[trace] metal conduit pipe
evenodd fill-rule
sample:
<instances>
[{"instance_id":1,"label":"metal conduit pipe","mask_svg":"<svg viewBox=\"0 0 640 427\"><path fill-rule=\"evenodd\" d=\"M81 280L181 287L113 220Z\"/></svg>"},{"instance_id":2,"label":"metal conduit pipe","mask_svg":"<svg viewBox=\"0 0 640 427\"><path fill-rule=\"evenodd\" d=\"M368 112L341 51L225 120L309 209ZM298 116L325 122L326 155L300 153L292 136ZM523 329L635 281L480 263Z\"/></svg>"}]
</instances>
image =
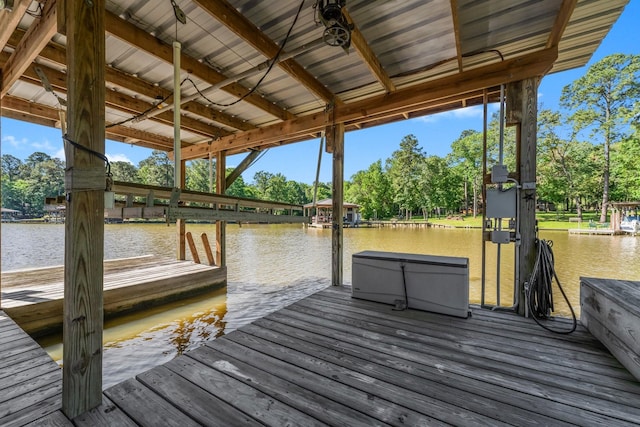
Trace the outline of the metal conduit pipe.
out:
<instances>
[{"instance_id":1,"label":"metal conduit pipe","mask_svg":"<svg viewBox=\"0 0 640 427\"><path fill-rule=\"evenodd\" d=\"M500 84L500 99L499 122L499 153L498 164L502 166L504 155L504 113L505 108L504 89L504 85ZM500 306L501 295L500 291L501 273L500 269L501 265L501 243L497 243L496 268L496 307ZM498 231L502 231L502 218L498 218ZM502 191L502 184L498 184L498 188Z\"/></svg>"},{"instance_id":2,"label":"metal conduit pipe","mask_svg":"<svg viewBox=\"0 0 640 427\"><path fill-rule=\"evenodd\" d=\"M174 72L174 145L174 188L181 188L181 126L180 101L181 69L180 65L181 55L181 43L177 41L173 41L173 48Z\"/></svg>"},{"instance_id":3,"label":"metal conduit pipe","mask_svg":"<svg viewBox=\"0 0 640 427\"><path fill-rule=\"evenodd\" d=\"M193 95L183 98L180 105L193 101L201 97L200 93L205 95L237 81L256 75L269 67L271 61L265 61L257 66L247 70L235 76L227 78ZM281 54L278 58L276 64L295 57L325 44L322 39L318 39L310 43L303 45L296 49L290 52ZM174 109L176 103L162 108L155 109L141 117L141 119L153 117L168 110ZM180 90L178 85L174 90L174 94Z\"/></svg>"}]
</instances>

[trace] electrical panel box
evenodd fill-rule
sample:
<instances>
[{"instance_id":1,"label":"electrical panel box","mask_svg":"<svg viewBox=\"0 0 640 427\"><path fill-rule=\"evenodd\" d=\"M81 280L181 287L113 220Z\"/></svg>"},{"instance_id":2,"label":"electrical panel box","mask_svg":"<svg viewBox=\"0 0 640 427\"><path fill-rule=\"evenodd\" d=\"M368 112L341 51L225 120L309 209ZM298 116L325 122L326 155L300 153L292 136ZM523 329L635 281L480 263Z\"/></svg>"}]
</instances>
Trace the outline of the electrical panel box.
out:
<instances>
[{"instance_id":1,"label":"electrical panel box","mask_svg":"<svg viewBox=\"0 0 640 427\"><path fill-rule=\"evenodd\" d=\"M506 183L508 180L508 171L506 166L504 165L495 165L492 167L491 174L491 182L494 183Z\"/></svg>"},{"instance_id":2,"label":"electrical panel box","mask_svg":"<svg viewBox=\"0 0 640 427\"><path fill-rule=\"evenodd\" d=\"M507 230L494 230L492 231L491 232L491 241L494 243L502 244L506 244L510 243L511 239L510 238L510 232Z\"/></svg>"},{"instance_id":3,"label":"electrical panel box","mask_svg":"<svg viewBox=\"0 0 640 427\"><path fill-rule=\"evenodd\" d=\"M450 257L371 251L365 251L352 255L352 297L391 304L399 300L404 302L406 297L408 308L428 311L467 318L469 313L469 275L468 258Z\"/></svg>"},{"instance_id":4,"label":"electrical panel box","mask_svg":"<svg viewBox=\"0 0 640 427\"><path fill-rule=\"evenodd\" d=\"M487 200L486 201L486 218L516 218L516 188L511 186L511 188L504 190L492 188L486 191Z\"/></svg>"}]
</instances>

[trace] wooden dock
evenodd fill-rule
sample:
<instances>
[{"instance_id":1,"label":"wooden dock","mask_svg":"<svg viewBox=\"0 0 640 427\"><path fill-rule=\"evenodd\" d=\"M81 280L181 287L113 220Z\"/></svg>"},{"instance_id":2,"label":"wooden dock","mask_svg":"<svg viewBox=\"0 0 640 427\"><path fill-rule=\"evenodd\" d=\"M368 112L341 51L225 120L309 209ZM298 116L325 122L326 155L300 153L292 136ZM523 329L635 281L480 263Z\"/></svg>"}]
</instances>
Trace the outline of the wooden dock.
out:
<instances>
[{"instance_id":1,"label":"wooden dock","mask_svg":"<svg viewBox=\"0 0 640 427\"><path fill-rule=\"evenodd\" d=\"M60 417L56 412L61 408L62 382L62 372L59 367L37 343L16 325L4 312L0 310L0 425L7 427L24 425L44 417Z\"/></svg>"},{"instance_id":2,"label":"wooden dock","mask_svg":"<svg viewBox=\"0 0 640 427\"><path fill-rule=\"evenodd\" d=\"M309 297L175 359L106 390L102 406L74 420L75 425L209 426L228 425L305 425L366 426L387 425L536 426L545 425L620 426L640 424L640 385L583 326L569 336L550 334L530 321L512 314L475 309L471 318L463 319L417 311L393 311L390 306L351 298L350 288L330 288ZM568 326L567 322L557 319L555 327Z\"/></svg>"},{"instance_id":3,"label":"wooden dock","mask_svg":"<svg viewBox=\"0 0 640 427\"><path fill-rule=\"evenodd\" d=\"M138 257L104 261L104 314L106 318L190 296L226 285L226 267L221 268L195 263L191 261L178 261L149 255ZM3 272L1 277L2 289L1 301L2 309L28 333L35 336L53 332L62 329L64 285L64 270L62 266Z\"/></svg>"},{"instance_id":4,"label":"wooden dock","mask_svg":"<svg viewBox=\"0 0 640 427\"><path fill-rule=\"evenodd\" d=\"M609 228L580 228L576 229L568 229L569 234L586 235L608 235L610 236L615 235L624 234L624 232L614 230Z\"/></svg>"}]
</instances>

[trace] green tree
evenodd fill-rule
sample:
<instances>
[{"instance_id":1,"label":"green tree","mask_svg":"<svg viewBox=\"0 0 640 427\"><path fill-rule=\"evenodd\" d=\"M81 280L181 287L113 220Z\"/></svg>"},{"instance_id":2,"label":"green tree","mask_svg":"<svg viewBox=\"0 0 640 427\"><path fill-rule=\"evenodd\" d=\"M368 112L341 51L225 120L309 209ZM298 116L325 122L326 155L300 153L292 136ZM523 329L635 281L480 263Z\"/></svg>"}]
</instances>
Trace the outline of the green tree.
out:
<instances>
[{"instance_id":1,"label":"green tree","mask_svg":"<svg viewBox=\"0 0 640 427\"><path fill-rule=\"evenodd\" d=\"M143 184L167 187L173 187L174 179L174 171L173 164L164 151L154 150L150 156L139 163L138 174L140 180Z\"/></svg>"},{"instance_id":2,"label":"green tree","mask_svg":"<svg viewBox=\"0 0 640 427\"><path fill-rule=\"evenodd\" d=\"M351 177L349 188L345 192L345 199L351 202L361 205L361 212L364 218L384 218L392 215L393 199L391 191L391 185L383 168L380 159L369 166L366 171L359 171Z\"/></svg>"},{"instance_id":3,"label":"green tree","mask_svg":"<svg viewBox=\"0 0 640 427\"><path fill-rule=\"evenodd\" d=\"M296 181L287 181L285 187L285 198L282 200L292 204L297 204L301 205L306 203L309 201L306 197L306 184L303 184Z\"/></svg>"},{"instance_id":4,"label":"green tree","mask_svg":"<svg viewBox=\"0 0 640 427\"><path fill-rule=\"evenodd\" d=\"M259 171L254 174L254 183L256 196L261 199L267 199L267 194L270 182L274 175L271 173L264 171Z\"/></svg>"},{"instance_id":5,"label":"green tree","mask_svg":"<svg viewBox=\"0 0 640 427\"><path fill-rule=\"evenodd\" d=\"M640 83L640 55L613 54L602 59L590 67L586 74L562 89L561 104L573 111L572 119L576 131L589 130L591 137L600 142L603 148L602 177L602 201L600 221L605 222L610 193L611 151L611 145L625 138L628 128L627 124L633 120L633 113L639 110Z\"/></svg>"},{"instance_id":6,"label":"green tree","mask_svg":"<svg viewBox=\"0 0 640 427\"><path fill-rule=\"evenodd\" d=\"M462 185L464 197L464 203L465 211L468 212L469 208L469 194L470 186L473 195L472 202L473 215L476 216L482 181L482 177L483 167L482 163L483 155L483 133L472 130L466 130L461 133L460 137L451 144L452 151L448 157L449 164L454 170L457 175L462 178Z\"/></svg>"},{"instance_id":7,"label":"green tree","mask_svg":"<svg viewBox=\"0 0 640 427\"><path fill-rule=\"evenodd\" d=\"M128 162L122 161L114 161L110 163L112 176L115 181L130 182L139 182L138 169L132 164Z\"/></svg>"},{"instance_id":8,"label":"green tree","mask_svg":"<svg viewBox=\"0 0 640 427\"><path fill-rule=\"evenodd\" d=\"M407 135L401 140L399 150L394 151L391 157L387 161L387 171L393 192L394 196L394 201L405 214L405 218L409 218L411 212L419 207L420 192L422 191L419 184L420 171L425 158L425 154L414 135Z\"/></svg>"},{"instance_id":9,"label":"green tree","mask_svg":"<svg viewBox=\"0 0 640 427\"><path fill-rule=\"evenodd\" d=\"M20 175L22 167L22 161L14 156L7 154L1 156L1 167L3 179L16 180Z\"/></svg>"},{"instance_id":10,"label":"green tree","mask_svg":"<svg viewBox=\"0 0 640 427\"><path fill-rule=\"evenodd\" d=\"M189 161L187 164L185 172L185 185L187 189L195 191L205 192L216 191L215 178L215 171L216 164L215 160L211 166L213 174L212 180L210 180L210 167L209 160L201 159Z\"/></svg>"},{"instance_id":11,"label":"green tree","mask_svg":"<svg viewBox=\"0 0 640 427\"><path fill-rule=\"evenodd\" d=\"M563 139L559 135L564 126L561 113L544 110L539 113L538 128L538 148L537 159L538 181L538 194L542 199L559 204L571 200L575 205L578 217L582 219L582 200L593 200L593 189L598 186L598 172L597 152L592 144L585 142L579 142L574 139Z\"/></svg>"},{"instance_id":12,"label":"green tree","mask_svg":"<svg viewBox=\"0 0 640 427\"><path fill-rule=\"evenodd\" d=\"M612 162L612 196L615 200L624 201L635 201L640 200L640 136L636 133L633 137L627 138L612 146L611 158Z\"/></svg>"},{"instance_id":13,"label":"green tree","mask_svg":"<svg viewBox=\"0 0 640 427\"><path fill-rule=\"evenodd\" d=\"M277 173L270 178L266 192L266 199L274 201L286 201L287 193L287 180L285 176L281 173Z\"/></svg>"},{"instance_id":14,"label":"green tree","mask_svg":"<svg viewBox=\"0 0 640 427\"><path fill-rule=\"evenodd\" d=\"M459 184L459 179L454 170L450 168L446 159L436 156L428 156L425 160L421 173L421 180L424 190L422 194L422 202L423 214L426 220L428 212L435 209L439 214L442 207L446 211L454 211L459 208L462 197L462 189Z\"/></svg>"},{"instance_id":15,"label":"green tree","mask_svg":"<svg viewBox=\"0 0 640 427\"><path fill-rule=\"evenodd\" d=\"M44 202L46 197L52 197L64 194L64 162L59 159L53 158L46 153L36 152L27 157L22 168L21 179L16 182L16 188L21 196L23 214L31 216L40 216L44 214Z\"/></svg>"},{"instance_id":16,"label":"green tree","mask_svg":"<svg viewBox=\"0 0 640 427\"><path fill-rule=\"evenodd\" d=\"M332 197L332 183L327 183L319 182L317 186L317 200L328 199ZM305 187L305 191L307 203L312 202L314 197L315 185L310 185Z\"/></svg>"},{"instance_id":17,"label":"green tree","mask_svg":"<svg viewBox=\"0 0 640 427\"><path fill-rule=\"evenodd\" d=\"M252 198L256 198L255 189L247 185L243 178L241 174L226 190L225 194L232 196L239 197ZM227 176L233 171L233 168L227 168L226 172Z\"/></svg>"}]
</instances>

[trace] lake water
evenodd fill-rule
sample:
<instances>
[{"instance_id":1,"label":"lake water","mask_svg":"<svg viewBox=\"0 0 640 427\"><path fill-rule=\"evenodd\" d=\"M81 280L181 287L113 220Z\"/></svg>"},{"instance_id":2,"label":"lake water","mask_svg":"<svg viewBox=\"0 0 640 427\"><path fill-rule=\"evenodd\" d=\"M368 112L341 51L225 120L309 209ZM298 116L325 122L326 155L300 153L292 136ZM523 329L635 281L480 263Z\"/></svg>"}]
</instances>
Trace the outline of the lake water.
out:
<instances>
[{"instance_id":1,"label":"lake water","mask_svg":"<svg viewBox=\"0 0 640 427\"><path fill-rule=\"evenodd\" d=\"M229 224L227 230L228 288L223 290L107 322L104 333L104 387L108 386L169 360L207 340L233 330L329 285L331 274L331 230L305 229L300 225L243 225ZM480 230L462 229L399 228L364 228L344 230L344 282L351 283L351 255L362 250L374 250L468 257L470 268L470 300L475 303L480 302L482 241ZM570 235L565 231L542 231L541 238L552 240L558 276L575 309L579 313L579 276L588 276L640 280L640 237L624 236L586 236ZM2 224L2 271L63 264L64 225L44 224ZM105 224L105 259L153 254L172 257L175 252L175 227L164 224ZM513 246L503 246L501 276L502 290L501 305L510 305L512 300L513 266ZM495 303L496 262L494 245L487 244L487 303ZM57 361L62 358L60 337L49 337L40 342ZM205 232L214 240L215 228L211 225L188 225L186 229L196 235ZM567 316L570 310L555 291L556 313Z\"/></svg>"}]
</instances>

